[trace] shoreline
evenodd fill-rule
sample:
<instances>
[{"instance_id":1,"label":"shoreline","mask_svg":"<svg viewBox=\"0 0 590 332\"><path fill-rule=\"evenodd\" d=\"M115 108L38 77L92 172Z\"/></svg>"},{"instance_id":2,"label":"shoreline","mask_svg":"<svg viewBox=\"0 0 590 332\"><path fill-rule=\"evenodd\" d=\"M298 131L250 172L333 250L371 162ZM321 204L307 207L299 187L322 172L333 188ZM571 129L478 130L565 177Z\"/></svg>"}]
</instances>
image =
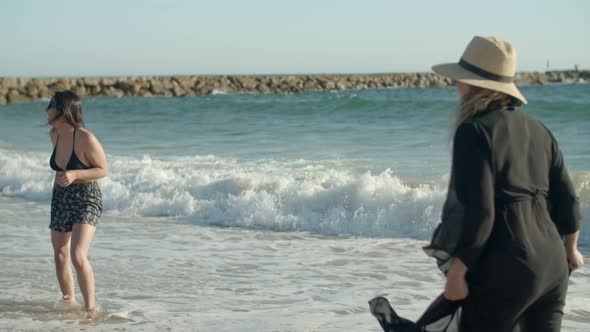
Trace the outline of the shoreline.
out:
<instances>
[{"instance_id":1,"label":"shoreline","mask_svg":"<svg viewBox=\"0 0 590 332\"><path fill-rule=\"evenodd\" d=\"M376 296L386 296L403 317L417 319L434 298L440 294L445 279L433 260L422 252L423 241L411 239L337 237L202 226L157 218L122 219L115 216L104 216L90 249L92 264L96 277L96 300L103 309L102 314L92 325L80 325L81 312L64 312L54 308L59 292L46 225L47 210L35 211L26 204L13 207L14 218L6 218L0 224L3 249L0 254L7 272L2 274L0 285L6 290L0 297L0 330L39 331L78 331L86 326L88 331L136 330L139 325L146 332L167 330L235 332L237 326L247 331L381 331L378 322L370 315L367 301ZM589 296L589 266L585 266L573 273L568 293L562 330L572 332L586 331L590 318L585 299ZM81 293L77 290L75 296L82 303ZM142 277L137 278L137 271L142 271ZM397 264L386 264L387 259Z\"/></svg>"},{"instance_id":2,"label":"shoreline","mask_svg":"<svg viewBox=\"0 0 590 332\"><path fill-rule=\"evenodd\" d=\"M9 77L0 77L0 105L33 101L42 98L50 98L54 91L71 89L83 97L109 96L116 97L185 96L196 96L220 93L235 94L282 94L318 91L353 90L400 88L447 87L453 85L451 80L433 73L382 73L380 74L320 74L298 75L196 75L81 77L41 78ZM520 72L516 74L516 85L543 85L559 83L590 83L590 70L564 70L564 71L532 72Z\"/></svg>"}]
</instances>

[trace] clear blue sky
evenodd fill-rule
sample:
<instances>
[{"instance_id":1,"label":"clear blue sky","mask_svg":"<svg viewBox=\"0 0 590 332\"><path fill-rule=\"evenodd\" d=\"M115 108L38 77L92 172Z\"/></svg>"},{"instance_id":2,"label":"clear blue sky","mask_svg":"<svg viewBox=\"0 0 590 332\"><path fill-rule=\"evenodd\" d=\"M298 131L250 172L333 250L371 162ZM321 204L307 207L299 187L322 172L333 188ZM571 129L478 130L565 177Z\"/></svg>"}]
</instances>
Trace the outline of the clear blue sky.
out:
<instances>
[{"instance_id":1,"label":"clear blue sky","mask_svg":"<svg viewBox=\"0 0 590 332\"><path fill-rule=\"evenodd\" d=\"M456 61L473 35L497 35L511 42L518 50L518 69L544 71L548 60L551 69L570 69L576 64L581 68L590 69L590 1L582 0L493 1L425 0L290 0L112 0L90 1L58 0L1 0L0 5L0 76L66 76L206 74L332 73L429 71L431 64Z\"/></svg>"}]
</instances>

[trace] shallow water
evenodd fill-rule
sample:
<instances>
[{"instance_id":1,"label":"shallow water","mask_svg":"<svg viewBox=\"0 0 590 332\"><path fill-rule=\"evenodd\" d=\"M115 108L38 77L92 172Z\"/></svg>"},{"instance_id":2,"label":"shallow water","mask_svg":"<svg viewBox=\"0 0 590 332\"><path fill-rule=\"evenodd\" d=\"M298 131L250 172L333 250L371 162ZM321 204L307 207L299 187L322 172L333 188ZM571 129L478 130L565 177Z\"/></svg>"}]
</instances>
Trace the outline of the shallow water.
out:
<instances>
[{"instance_id":1,"label":"shallow water","mask_svg":"<svg viewBox=\"0 0 590 332\"><path fill-rule=\"evenodd\" d=\"M410 239L393 239L346 236L329 236L298 232L279 232L200 226L169 218L133 218L105 217L99 226L90 251L90 257L96 276L96 297L103 310L97 321L89 325L81 324L82 312L63 312L52 308L59 298L59 290L55 279L45 211L31 209L29 202L3 198L0 202L19 213L0 219L0 259L3 263L0 278L0 330L29 331L78 331L81 327L88 331L163 331L236 331L379 331L378 322L369 314L367 300L379 295L387 296L403 316L416 319L442 289L444 282L433 261L422 252L421 247L426 242ZM564 323L564 331L586 331L590 325L590 269L586 266L572 275ZM78 301L83 301L77 290Z\"/></svg>"},{"instance_id":2,"label":"shallow water","mask_svg":"<svg viewBox=\"0 0 590 332\"><path fill-rule=\"evenodd\" d=\"M380 331L379 325L369 312L367 300L385 294L403 316L415 319L442 290L443 279L434 262L420 250L439 220L448 180L449 157L448 124L456 96L452 89L401 89L397 90L246 96L212 96L188 98L101 98L84 100L87 124L104 145L110 165L109 177L99 181L103 191L105 211L89 253L96 275L96 299L103 309L96 322L81 325L81 311L65 312L54 308L60 297L54 271L48 224L52 174L47 163L52 148L43 125L45 101L0 107L0 305L0 330L17 331L136 331L364 331ZM590 84L522 88L530 104L524 109L545 123L557 136L579 195L584 219L580 242L587 259L590 252L590 145ZM584 267L572 274L563 331L588 331L590 327L590 268Z\"/></svg>"}]
</instances>

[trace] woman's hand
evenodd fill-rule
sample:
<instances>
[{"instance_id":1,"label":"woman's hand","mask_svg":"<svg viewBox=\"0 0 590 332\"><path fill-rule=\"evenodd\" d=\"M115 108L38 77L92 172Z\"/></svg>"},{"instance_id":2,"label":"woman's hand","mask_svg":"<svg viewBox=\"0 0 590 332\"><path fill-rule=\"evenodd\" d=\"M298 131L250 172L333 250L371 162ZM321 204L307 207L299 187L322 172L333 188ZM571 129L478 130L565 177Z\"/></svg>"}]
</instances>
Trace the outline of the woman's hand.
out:
<instances>
[{"instance_id":1,"label":"woman's hand","mask_svg":"<svg viewBox=\"0 0 590 332\"><path fill-rule=\"evenodd\" d=\"M76 175L75 171L71 170L67 170L69 171L60 171L56 172L56 176L55 181L58 186L62 187L66 187L73 183L76 179Z\"/></svg>"},{"instance_id":2,"label":"woman's hand","mask_svg":"<svg viewBox=\"0 0 590 332\"><path fill-rule=\"evenodd\" d=\"M566 254L568 265L570 272L572 272L584 264L583 256L582 255L577 248L579 248L577 244L579 236L579 229L578 231L564 236L564 245L566 250Z\"/></svg>"},{"instance_id":3,"label":"woman's hand","mask_svg":"<svg viewBox=\"0 0 590 332\"><path fill-rule=\"evenodd\" d=\"M469 292L468 286L465 277L467 270L466 266L459 258L455 257L447 274L447 279L445 287L444 296L447 299L451 301L456 301L465 299L468 296Z\"/></svg>"},{"instance_id":4,"label":"woman's hand","mask_svg":"<svg viewBox=\"0 0 590 332\"><path fill-rule=\"evenodd\" d=\"M468 287L464 276L455 276L447 275L447 279L445 287L444 296L447 299L451 301L456 301L465 299L469 293Z\"/></svg>"},{"instance_id":5,"label":"woman's hand","mask_svg":"<svg viewBox=\"0 0 590 332\"><path fill-rule=\"evenodd\" d=\"M584 260L583 256L576 247L572 249L566 251L567 260L570 271L573 272L584 264Z\"/></svg>"}]
</instances>

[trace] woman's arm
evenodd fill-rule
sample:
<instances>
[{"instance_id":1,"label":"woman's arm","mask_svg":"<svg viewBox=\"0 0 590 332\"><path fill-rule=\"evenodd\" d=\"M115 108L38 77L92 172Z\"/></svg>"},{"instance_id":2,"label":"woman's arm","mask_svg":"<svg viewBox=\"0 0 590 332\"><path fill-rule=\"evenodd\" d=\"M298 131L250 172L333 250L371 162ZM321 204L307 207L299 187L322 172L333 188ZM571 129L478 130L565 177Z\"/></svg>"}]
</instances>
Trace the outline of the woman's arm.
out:
<instances>
[{"instance_id":1,"label":"woman's arm","mask_svg":"<svg viewBox=\"0 0 590 332\"><path fill-rule=\"evenodd\" d=\"M564 243L566 251L567 258L570 271L573 271L582 266L584 263L583 255L579 251L577 245L579 235L579 231L575 232L564 236Z\"/></svg>"},{"instance_id":2,"label":"woman's arm","mask_svg":"<svg viewBox=\"0 0 590 332\"><path fill-rule=\"evenodd\" d=\"M453 171L455 190L458 200L464 208L464 219L461 229L456 231L461 233L457 249L452 255L458 257L469 270L477 262L492 232L495 215L495 192L494 177L491 164L491 150L483 129L472 123L465 123L458 128L455 137L453 149Z\"/></svg>"},{"instance_id":3,"label":"woman's arm","mask_svg":"<svg viewBox=\"0 0 590 332\"><path fill-rule=\"evenodd\" d=\"M569 269L573 271L583 265L583 257L577 248L579 233L581 216L578 198L564 163L564 159L557 142L552 135L552 146L553 158L550 173L550 182L549 199L551 207L550 212L551 217L559 232L563 237Z\"/></svg>"},{"instance_id":4,"label":"woman's arm","mask_svg":"<svg viewBox=\"0 0 590 332\"><path fill-rule=\"evenodd\" d=\"M83 183L99 179L107 176L108 172L108 163L102 146L96 137L91 133L87 131L80 131L79 140L80 148L83 152L83 158L88 166L92 168L84 170L68 170L64 172L57 172L56 183L61 186L65 187L75 182Z\"/></svg>"},{"instance_id":5,"label":"woman's arm","mask_svg":"<svg viewBox=\"0 0 590 332\"><path fill-rule=\"evenodd\" d=\"M495 217L494 186L494 177L491 164L491 150L483 129L472 123L465 123L458 128L454 138L452 175L454 179L454 187L458 200L464 208L464 214L461 229L455 230L461 234L453 259L451 266L447 274L447 281L445 289L445 297L450 300L460 300L468 296L468 290L465 278L466 272L477 263L492 231Z\"/></svg>"},{"instance_id":6,"label":"woman's arm","mask_svg":"<svg viewBox=\"0 0 590 332\"><path fill-rule=\"evenodd\" d=\"M565 166L563 156L555 139L553 137L552 148L553 152L552 161L550 172L549 194L548 198L550 202L550 215L559 232L563 236L575 233L580 229L581 217L579 201L572 182ZM575 241L577 244L577 236Z\"/></svg>"},{"instance_id":7,"label":"woman's arm","mask_svg":"<svg viewBox=\"0 0 590 332\"><path fill-rule=\"evenodd\" d=\"M49 131L49 136L51 141L53 145L54 146L55 146L57 139L58 134L56 129L55 128L51 128L50 133Z\"/></svg>"}]
</instances>

